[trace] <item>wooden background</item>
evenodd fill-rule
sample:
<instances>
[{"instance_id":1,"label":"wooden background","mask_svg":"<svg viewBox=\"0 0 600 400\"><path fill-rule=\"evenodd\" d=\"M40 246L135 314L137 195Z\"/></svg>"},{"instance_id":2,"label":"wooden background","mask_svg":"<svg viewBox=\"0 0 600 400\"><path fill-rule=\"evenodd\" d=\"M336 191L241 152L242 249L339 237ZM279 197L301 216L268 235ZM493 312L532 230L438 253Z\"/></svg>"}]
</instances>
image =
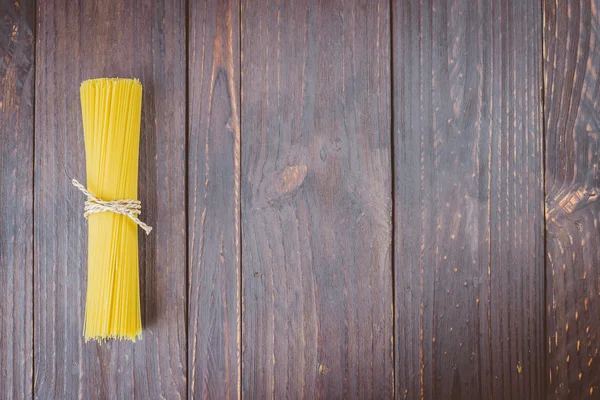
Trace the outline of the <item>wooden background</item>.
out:
<instances>
[{"instance_id":1,"label":"wooden background","mask_svg":"<svg viewBox=\"0 0 600 400\"><path fill-rule=\"evenodd\" d=\"M600 16L600 0L424 0L134 1L0 0L0 398L81 399L102 398L234 398L485 399L600 398ZM140 237L140 269L144 334L142 342L84 343L82 333L86 284L87 230L82 214L83 198L65 175L86 176L78 89L82 80L104 76L138 77L144 85L139 194L153 235Z\"/></svg>"}]
</instances>

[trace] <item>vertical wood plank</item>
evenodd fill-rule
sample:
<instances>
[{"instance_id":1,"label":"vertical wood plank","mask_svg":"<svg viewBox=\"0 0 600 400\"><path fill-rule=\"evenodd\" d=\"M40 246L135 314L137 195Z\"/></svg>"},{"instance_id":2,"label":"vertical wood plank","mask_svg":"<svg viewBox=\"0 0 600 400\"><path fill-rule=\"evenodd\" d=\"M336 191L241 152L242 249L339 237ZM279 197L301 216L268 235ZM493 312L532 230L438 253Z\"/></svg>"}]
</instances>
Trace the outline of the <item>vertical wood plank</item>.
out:
<instances>
[{"instance_id":1,"label":"vertical wood plank","mask_svg":"<svg viewBox=\"0 0 600 400\"><path fill-rule=\"evenodd\" d=\"M544 257L541 104L541 6L536 1L508 1L427 0L421 1L395 0L392 11L395 201L395 328L397 397L402 398L544 398Z\"/></svg>"},{"instance_id":2,"label":"vertical wood plank","mask_svg":"<svg viewBox=\"0 0 600 400\"><path fill-rule=\"evenodd\" d=\"M190 1L189 18L189 113L188 195L189 303L189 398L233 399L239 397L240 335L240 214L239 178L240 167L239 84L239 2L232 0L226 1L209 0L201 2Z\"/></svg>"},{"instance_id":3,"label":"vertical wood plank","mask_svg":"<svg viewBox=\"0 0 600 400\"><path fill-rule=\"evenodd\" d=\"M600 101L600 1L595 0L579 1L544 1L544 71L546 139L546 168L547 288L547 333L548 369L545 373L548 379L550 395L556 398L597 398L600 394L600 272L597 268L600 264L600 175L599 171Z\"/></svg>"},{"instance_id":4,"label":"vertical wood plank","mask_svg":"<svg viewBox=\"0 0 600 400\"><path fill-rule=\"evenodd\" d=\"M34 89L34 1L5 1L0 3L0 101L0 333L0 393L8 398L20 399L32 397L32 361L33 319L32 310L33 238L32 227L33 195Z\"/></svg>"},{"instance_id":5,"label":"vertical wood plank","mask_svg":"<svg viewBox=\"0 0 600 400\"><path fill-rule=\"evenodd\" d=\"M391 216L390 53L389 6L387 1L243 1L241 14L242 34L242 243L243 337L242 394L250 398L390 398L393 391L391 239Z\"/></svg>"},{"instance_id":6,"label":"vertical wood plank","mask_svg":"<svg viewBox=\"0 0 600 400\"><path fill-rule=\"evenodd\" d=\"M35 365L34 396L41 398L169 398L186 397L186 363L187 351L186 325L185 122L186 114L185 1L70 2L57 0L40 3L37 10L38 29L36 58L39 68L36 77L36 126L34 256L35 328L34 359ZM113 341L104 344L84 343L82 335L85 298L87 254L86 226L82 213L84 197L72 188L64 170L78 179L85 177L84 150L78 87L82 80L101 76L138 77L144 86L142 113L139 189L144 221L155 228L150 236L140 235L140 272L144 329L142 341L136 343Z\"/></svg>"}]
</instances>

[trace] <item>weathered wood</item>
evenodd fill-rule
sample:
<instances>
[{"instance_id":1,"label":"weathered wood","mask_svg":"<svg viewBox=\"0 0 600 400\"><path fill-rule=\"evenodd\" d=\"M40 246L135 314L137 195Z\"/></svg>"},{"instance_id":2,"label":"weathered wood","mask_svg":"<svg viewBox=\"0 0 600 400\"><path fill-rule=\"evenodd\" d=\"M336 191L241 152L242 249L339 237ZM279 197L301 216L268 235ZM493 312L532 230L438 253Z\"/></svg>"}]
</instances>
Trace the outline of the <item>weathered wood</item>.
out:
<instances>
[{"instance_id":1,"label":"weathered wood","mask_svg":"<svg viewBox=\"0 0 600 400\"><path fill-rule=\"evenodd\" d=\"M463 398L467 399L544 398L544 266L541 91L541 6L535 1L509 1L427 0L419 2L396 0L392 9L395 200L395 328L397 396L401 398Z\"/></svg>"},{"instance_id":2,"label":"weathered wood","mask_svg":"<svg viewBox=\"0 0 600 400\"><path fill-rule=\"evenodd\" d=\"M0 290L0 392L2 397L18 399L31 397L32 392L33 320L32 310L33 238L32 232L33 212L33 169L34 115L33 111L34 55L34 1L0 1Z\"/></svg>"},{"instance_id":3,"label":"weathered wood","mask_svg":"<svg viewBox=\"0 0 600 400\"><path fill-rule=\"evenodd\" d=\"M240 211L239 181L240 165L239 88L239 3L235 1L208 0L203 2L190 1L189 20L189 71L188 192L189 310L189 398L235 399L239 396L240 340Z\"/></svg>"},{"instance_id":4,"label":"weathered wood","mask_svg":"<svg viewBox=\"0 0 600 400\"><path fill-rule=\"evenodd\" d=\"M35 210L34 237L35 278L34 397L39 398L174 398L187 396L186 367L187 362L186 315L185 122L186 115L185 1L87 2L76 3L56 0L45 2L38 7L36 98ZM84 343L82 334L86 281L87 227L82 215L84 198L71 185L64 171L79 179L85 177L84 151L79 94L81 80L102 76L138 77L144 86L140 156L139 192L143 207L143 220L155 228L150 236L140 234L140 270L142 299L143 341L136 343L112 341L104 344Z\"/></svg>"},{"instance_id":5,"label":"weathered wood","mask_svg":"<svg viewBox=\"0 0 600 400\"><path fill-rule=\"evenodd\" d=\"M572 1L544 1L544 69L546 150L547 308L547 334L548 368L545 372L549 385L549 395L556 398L570 398L577 399L600 396L600 269L600 200L599 146L600 128L600 24L600 0Z\"/></svg>"},{"instance_id":6,"label":"weathered wood","mask_svg":"<svg viewBox=\"0 0 600 400\"><path fill-rule=\"evenodd\" d=\"M242 86L242 287L243 310L242 394L250 398L391 398L393 390L391 239L391 175L389 6L387 1L338 1L300 1L266 2L243 1L241 14Z\"/></svg>"}]
</instances>

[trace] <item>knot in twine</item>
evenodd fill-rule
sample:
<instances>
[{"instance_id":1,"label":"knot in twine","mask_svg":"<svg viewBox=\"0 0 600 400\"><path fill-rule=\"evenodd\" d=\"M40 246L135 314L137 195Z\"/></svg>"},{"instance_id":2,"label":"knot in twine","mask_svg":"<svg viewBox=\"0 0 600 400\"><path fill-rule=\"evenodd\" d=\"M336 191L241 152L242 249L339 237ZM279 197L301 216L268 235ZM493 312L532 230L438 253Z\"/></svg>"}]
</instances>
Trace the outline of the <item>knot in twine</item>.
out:
<instances>
[{"instance_id":1,"label":"knot in twine","mask_svg":"<svg viewBox=\"0 0 600 400\"><path fill-rule=\"evenodd\" d=\"M88 199L85 203L84 212L84 217L87 219L90 214L98 213L108 211L118 214L124 215L128 217L132 220L145 231L148 236L153 229L137 218L141 213L141 200L127 200L105 201L93 195L81 184L76 179L72 179L72 184L76 187L88 197Z\"/></svg>"}]
</instances>

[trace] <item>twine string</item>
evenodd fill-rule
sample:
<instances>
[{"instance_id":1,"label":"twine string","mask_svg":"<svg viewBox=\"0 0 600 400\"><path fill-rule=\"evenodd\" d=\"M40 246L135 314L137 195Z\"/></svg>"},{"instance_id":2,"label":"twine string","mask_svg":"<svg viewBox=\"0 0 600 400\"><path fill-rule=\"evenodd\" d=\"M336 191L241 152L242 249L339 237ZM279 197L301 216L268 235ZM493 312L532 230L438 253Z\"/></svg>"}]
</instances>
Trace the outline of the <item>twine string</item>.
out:
<instances>
[{"instance_id":1,"label":"twine string","mask_svg":"<svg viewBox=\"0 0 600 400\"><path fill-rule=\"evenodd\" d=\"M128 217L132 220L145 231L147 235L152 231L152 227L139 220L138 216L141 214L141 200L127 200L105 201L89 192L86 188L75 179L70 180L73 185L86 195L88 198L85 203L84 212L84 217L87 219L90 214L98 213L108 211L118 214L124 215Z\"/></svg>"}]
</instances>

